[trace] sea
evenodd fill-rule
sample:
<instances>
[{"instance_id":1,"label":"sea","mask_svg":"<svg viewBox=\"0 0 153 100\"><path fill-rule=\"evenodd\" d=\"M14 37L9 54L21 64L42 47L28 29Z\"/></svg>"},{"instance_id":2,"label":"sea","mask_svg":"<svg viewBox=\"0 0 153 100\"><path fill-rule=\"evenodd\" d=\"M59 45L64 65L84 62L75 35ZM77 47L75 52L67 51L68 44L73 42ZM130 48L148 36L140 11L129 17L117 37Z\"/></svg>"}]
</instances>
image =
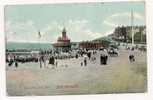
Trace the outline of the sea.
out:
<instances>
[{"instance_id":1,"label":"sea","mask_svg":"<svg viewBox=\"0 0 153 100\"><path fill-rule=\"evenodd\" d=\"M30 50L35 49L39 49L46 50L53 49L53 45L50 43L23 43L11 42L7 42L6 45L6 49L11 50L23 49Z\"/></svg>"}]
</instances>

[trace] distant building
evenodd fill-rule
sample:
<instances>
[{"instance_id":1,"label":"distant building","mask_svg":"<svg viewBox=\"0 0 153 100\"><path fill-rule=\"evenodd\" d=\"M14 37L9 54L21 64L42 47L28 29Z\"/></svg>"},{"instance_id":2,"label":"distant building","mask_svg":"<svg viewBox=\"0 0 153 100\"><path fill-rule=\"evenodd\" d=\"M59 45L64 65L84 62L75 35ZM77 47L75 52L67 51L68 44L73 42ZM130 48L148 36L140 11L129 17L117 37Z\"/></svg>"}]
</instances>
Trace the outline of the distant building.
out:
<instances>
[{"instance_id":1,"label":"distant building","mask_svg":"<svg viewBox=\"0 0 153 100\"><path fill-rule=\"evenodd\" d=\"M53 44L53 45L55 49L61 51L65 51L63 52L70 50L71 49L71 45L70 40L67 35L66 33L66 29L64 28L62 32L62 36L59 36L56 43Z\"/></svg>"},{"instance_id":2,"label":"distant building","mask_svg":"<svg viewBox=\"0 0 153 100\"><path fill-rule=\"evenodd\" d=\"M117 27L116 27L112 35L110 36L114 37L112 38L118 41L125 42L126 42L130 43L132 40L132 33L131 28L132 30L131 26L119 26ZM135 26L133 27L134 35L134 41L137 43L146 43L146 27L144 26Z\"/></svg>"},{"instance_id":3,"label":"distant building","mask_svg":"<svg viewBox=\"0 0 153 100\"><path fill-rule=\"evenodd\" d=\"M81 43L77 42L71 42L71 49L75 50L73 49L79 49L79 44Z\"/></svg>"},{"instance_id":4,"label":"distant building","mask_svg":"<svg viewBox=\"0 0 153 100\"><path fill-rule=\"evenodd\" d=\"M103 47L102 43L98 42L88 41L84 42L82 42L79 44L79 48L84 49L98 49Z\"/></svg>"}]
</instances>

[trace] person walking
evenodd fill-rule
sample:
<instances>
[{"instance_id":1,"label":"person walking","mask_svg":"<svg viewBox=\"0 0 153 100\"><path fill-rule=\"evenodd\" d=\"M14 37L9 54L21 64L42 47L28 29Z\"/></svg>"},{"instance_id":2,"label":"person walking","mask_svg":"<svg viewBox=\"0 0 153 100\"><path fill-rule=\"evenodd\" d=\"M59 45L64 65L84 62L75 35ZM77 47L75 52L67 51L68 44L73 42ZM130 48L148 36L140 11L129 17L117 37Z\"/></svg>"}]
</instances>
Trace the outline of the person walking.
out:
<instances>
[{"instance_id":1,"label":"person walking","mask_svg":"<svg viewBox=\"0 0 153 100\"><path fill-rule=\"evenodd\" d=\"M14 62L14 58L13 55L10 55L10 60L9 58L8 66L11 67Z\"/></svg>"},{"instance_id":2,"label":"person walking","mask_svg":"<svg viewBox=\"0 0 153 100\"><path fill-rule=\"evenodd\" d=\"M56 58L55 60L55 66L57 67L58 66L58 62Z\"/></svg>"},{"instance_id":3,"label":"person walking","mask_svg":"<svg viewBox=\"0 0 153 100\"><path fill-rule=\"evenodd\" d=\"M15 65L16 69L18 67L17 56L15 54L13 58L14 60L13 61Z\"/></svg>"},{"instance_id":4,"label":"person walking","mask_svg":"<svg viewBox=\"0 0 153 100\"><path fill-rule=\"evenodd\" d=\"M85 53L84 58L84 66L87 66L87 55Z\"/></svg>"},{"instance_id":5,"label":"person walking","mask_svg":"<svg viewBox=\"0 0 153 100\"><path fill-rule=\"evenodd\" d=\"M19 61L15 60L15 65L16 69L18 66L18 62Z\"/></svg>"},{"instance_id":6,"label":"person walking","mask_svg":"<svg viewBox=\"0 0 153 100\"><path fill-rule=\"evenodd\" d=\"M100 64L102 65L106 65L107 63L108 58L108 54L106 49L101 49L100 54Z\"/></svg>"},{"instance_id":7,"label":"person walking","mask_svg":"<svg viewBox=\"0 0 153 100\"><path fill-rule=\"evenodd\" d=\"M100 57L100 64L103 65L104 64L104 60L105 58L104 54L101 54Z\"/></svg>"},{"instance_id":8,"label":"person walking","mask_svg":"<svg viewBox=\"0 0 153 100\"><path fill-rule=\"evenodd\" d=\"M42 56L40 54L39 58L40 68L42 68Z\"/></svg>"},{"instance_id":9,"label":"person walking","mask_svg":"<svg viewBox=\"0 0 153 100\"><path fill-rule=\"evenodd\" d=\"M43 58L44 67L48 67L46 65L47 59L47 57L46 53L43 57Z\"/></svg>"},{"instance_id":10,"label":"person walking","mask_svg":"<svg viewBox=\"0 0 153 100\"><path fill-rule=\"evenodd\" d=\"M102 64L107 65L108 57L108 53L106 49L104 49L104 63Z\"/></svg>"},{"instance_id":11,"label":"person walking","mask_svg":"<svg viewBox=\"0 0 153 100\"><path fill-rule=\"evenodd\" d=\"M134 50L131 49L129 56L129 60L130 62L134 62L135 61Z\"/></svg>"}]
</instances>

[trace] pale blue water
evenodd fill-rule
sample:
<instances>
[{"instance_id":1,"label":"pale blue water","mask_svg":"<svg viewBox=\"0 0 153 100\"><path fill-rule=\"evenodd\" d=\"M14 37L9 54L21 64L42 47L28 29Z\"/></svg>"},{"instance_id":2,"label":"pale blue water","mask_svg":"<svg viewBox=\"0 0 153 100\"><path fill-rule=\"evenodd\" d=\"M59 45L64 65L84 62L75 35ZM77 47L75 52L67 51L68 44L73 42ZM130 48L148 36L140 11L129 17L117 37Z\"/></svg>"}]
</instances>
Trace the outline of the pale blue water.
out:
<instances>
[{"instance_id":1,"label":"pale blue water","mask_svg":"<svg viewBox=\"0 0 153 100\"><path fill-rule=\"evenodd\" d=\"M51 43L17 43L13 42L10 42L6 43L6 49L12 50L17 49L28 49L26 50L33 49L41 49L45 50L49 49L53 49L53 47Z\"/></svg>"}]
</instances>

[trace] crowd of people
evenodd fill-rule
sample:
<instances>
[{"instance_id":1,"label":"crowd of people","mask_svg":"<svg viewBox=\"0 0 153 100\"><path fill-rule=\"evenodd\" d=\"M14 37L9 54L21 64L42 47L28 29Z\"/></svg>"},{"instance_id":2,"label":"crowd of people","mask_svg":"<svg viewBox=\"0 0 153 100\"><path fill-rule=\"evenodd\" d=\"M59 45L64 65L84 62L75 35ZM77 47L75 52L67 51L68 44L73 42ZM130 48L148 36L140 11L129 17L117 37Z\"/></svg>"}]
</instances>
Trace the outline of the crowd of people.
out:
<instances>
[{"instance_id":1,"label":"crowd of people","mask_svg":"<svg viewBox=\"0 0 153 100\"><path fill-rule=\"evenodd\" d=\"M39 63L40 67L40 68L45 67L49 64L49 65L58 66L58 60L67 59L76 58L74 59L82 58L81 62L80 60L80 65L83 66L87 66L88 64L88 62L93 62L97 61L97 58L98 56L100 60L100 65L107 65L109 56L110 57L112 57L113 54L118 56L118 50L116 49L112 49L112 48L108 50L109 49L100 48L102 49L90 50L84 49L71 50L68 52L51 51L42 51L42 50L37 52L36 54L35 52L29 53L25 53L27 54L22 53L22 54L18 52L18 53L11 52L7 52L6 57L6 62L7 62L9 67L10 67L14 65L16 66L14 67L18 67L20 62L20 64L33 62L34 63ZM129 58L128 56L130 62L134 62L135 61L135 57L134 54L129 54ZM134 51L134 49L131 49L131 51Z\"/></svg>"},{"instance_id":2,"label":"crowd of people","mask_svg":"<svg viewBox=\"0 0 153 100\"><path fill-rule=\"evenodd\" d=\"M101 52L100 59L101 59L100 61L101 63L99 64L107 64L107 61L108 55L105 50L106 49L101 49L97 50L72 50L68 52L64 52L50 51L51 52L44 51L40 51L37 53L32 52L34 53L32 53L28 52L30 53L12 52L7 52L6 57L6 61L10 67L14 65L16 66L14 67L18 67L19 63L23 64L24 63L29 63L31 62L36 63L40 63L40 68L44 67L48 64L46 63L57 66L58 64L57 60L64 59L69 59L73 58L77 59L81 57L83 58L83 61L81 61L81 66L87 66L88 62L88 60L95 61L96 59L95 54L96 56L97 52Z\"/></svg>"}]
</instances>

